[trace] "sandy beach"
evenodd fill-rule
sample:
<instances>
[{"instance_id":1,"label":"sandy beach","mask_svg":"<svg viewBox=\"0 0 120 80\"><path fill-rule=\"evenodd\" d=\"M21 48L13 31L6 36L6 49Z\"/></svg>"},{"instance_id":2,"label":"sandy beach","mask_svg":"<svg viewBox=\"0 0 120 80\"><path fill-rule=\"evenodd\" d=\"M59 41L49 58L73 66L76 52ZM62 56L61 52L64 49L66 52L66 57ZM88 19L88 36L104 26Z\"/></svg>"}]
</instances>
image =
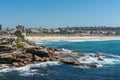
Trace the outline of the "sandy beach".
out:
<instances>
[{"instance_id":1,"label":"sandy beach","mask_svg":"<svg viewBox=\"0 0 120 80\"><path fill-rule=\"evenodd\" d=\"M104 37L98 36L81 36L83 37L79 36L28 36L25 38L31 41L36 40L42 41L47 40L120 40L120 36L102 36Z\"/></svg>"}]
</instances>

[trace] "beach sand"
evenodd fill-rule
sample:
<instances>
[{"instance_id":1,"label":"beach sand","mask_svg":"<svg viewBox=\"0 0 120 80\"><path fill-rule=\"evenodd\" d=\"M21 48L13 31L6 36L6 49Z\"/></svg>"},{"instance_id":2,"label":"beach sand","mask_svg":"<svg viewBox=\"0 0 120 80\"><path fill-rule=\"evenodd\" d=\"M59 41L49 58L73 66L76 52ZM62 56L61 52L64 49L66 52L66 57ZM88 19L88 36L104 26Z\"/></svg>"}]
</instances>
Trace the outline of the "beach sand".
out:
<instances>
[{"instance_id":1,"label":"beach sand","mask_svg":"<svg viewBox=\"0 0 120 80\"><path fill-rule=\"evenodd\" d=\"M52 40L89 40L87 41L92 40L120 40L120 36L28 36L25 38L31 41L38 40L40 41L49 40L51 41Z\"/></svg>"}]
</instances>

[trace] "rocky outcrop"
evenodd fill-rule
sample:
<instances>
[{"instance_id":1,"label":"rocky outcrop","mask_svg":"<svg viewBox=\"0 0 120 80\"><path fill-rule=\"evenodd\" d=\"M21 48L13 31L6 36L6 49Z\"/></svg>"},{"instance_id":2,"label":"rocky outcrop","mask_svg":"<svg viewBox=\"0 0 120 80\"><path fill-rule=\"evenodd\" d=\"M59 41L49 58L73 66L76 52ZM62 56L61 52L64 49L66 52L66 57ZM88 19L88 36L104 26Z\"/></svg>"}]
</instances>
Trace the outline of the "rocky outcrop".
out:
<instances>
[{"instance_id":1,"label":"rocky outcrop","mask_svg":"<svg viewBox=\"0 0 120 80\"><path fill-rule=\"evenodd\" d=\"M11 47L5 46L0 46L0 53L9 53L14 51L16 49Z\"/></svg>"},{"instance_id":2,"label":"rocky outcrop","mask_svg":"<svg viewBox=\"0 0 120 80\"><path fill-rule=\"evenodd\" d=\"M36 55L40 57L49 57L53 54L49 53L50 52L46 49L48 48L41 49L37 47L33 48L28 48L26 49L26 53L31 53L33 56Z\"/></svg>"},{"instance_id":3,"label":"rocky outcrop","mask_svg":"<svg viewBox=\"0 0 120 80\"><path fill-rule=\"evenodd\" d=\"M87 66L93 68L98 67L100 65L97 63L81 63L75 60L65 59L63 59L59 60L63 63L70 65L81 66Z\"/></svg>"},{"instance_id":4,"label":"rocky outcrop","mask_svg":"<svg viewBox=\"0 0 120 80\"><path fill-rule=\"evenodd\" d=\"M25 42L22 42L26 45L24 49L19 49L16 47L0 46L0 66L1 68L3 64L9 64L11 66L19 67L24 66L31 63L38 62L53 61L57 60L61 62L69 65L82 66L96 67L99 65L96 63L83 63L77 60L78 58L80 59L81 57L81 61L86 60L86 57L84 60L85 55L73 52L70 52L62 50L58 50L53 48L49 48L42 46L31 45ZM98 59L100 61L104 61L104 59L100 56L102 55L91 55L93 54L89 55L88 54L87 58L92 57ZM12 40L12 42L15 41L13 42L17 42L19 41ZM6 39L5 39L6 42L8 40ZM4 42L4 39L3 41L1 42ZM16 46L16 44L13 45Z\"/></svg>"},{"instance_id":5,"label":"rocky outcrop","mask_svg":"<svg viewBox=\"0 0 120 80\"><path fill-rule=\"evenodd\" d=\"M3 64L9 64L16 67L24 66L30 63L32 63L36 61L43 62L48 61L52 61L60 58L59 57L59 56L55 54L52 53L57 50L52 48L48 49L50 48L46 48L35 46L37 47L34 47L26 48L20 51L21 50L17 51L16 51L8 53L0 54L0 63Z\"/></svg>"}]
</instances>

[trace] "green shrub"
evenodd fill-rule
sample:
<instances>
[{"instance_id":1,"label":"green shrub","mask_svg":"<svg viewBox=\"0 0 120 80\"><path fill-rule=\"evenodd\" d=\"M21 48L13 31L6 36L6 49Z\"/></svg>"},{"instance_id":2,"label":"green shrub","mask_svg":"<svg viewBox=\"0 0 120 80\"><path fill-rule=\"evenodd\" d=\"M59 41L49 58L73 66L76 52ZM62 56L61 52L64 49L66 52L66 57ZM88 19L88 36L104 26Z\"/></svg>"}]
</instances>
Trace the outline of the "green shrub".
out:
<instances>
[{"instance_id":1,"label":"green shrub","mask_svg":"<svg viewBox=\"0 0 120 80\"><path fill-rule=\"evenodd\" d=\"M18 43L17 44L17 48L22 48L20 49L24 48L24 44L20 42Z\"/></svg>"}]
</instances>

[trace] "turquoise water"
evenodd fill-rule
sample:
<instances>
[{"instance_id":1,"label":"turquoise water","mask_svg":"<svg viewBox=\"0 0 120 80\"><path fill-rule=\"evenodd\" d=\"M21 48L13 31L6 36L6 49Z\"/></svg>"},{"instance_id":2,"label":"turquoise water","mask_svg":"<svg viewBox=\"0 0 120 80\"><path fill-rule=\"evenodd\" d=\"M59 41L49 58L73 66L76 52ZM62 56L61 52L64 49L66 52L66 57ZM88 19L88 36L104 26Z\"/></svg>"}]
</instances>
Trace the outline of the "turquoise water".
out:
<instances>
[{"instance_id":1,"label":"turquoise water","mask_svg":"<svg viewBox=\"0 0 120 80\"><path fill-rule=\"evenodd\" d=\"M37 45L41 45L49 47L53 47L59 49L73 50L79 52L81 52L85 54L96 53L94 54L102 53L106 61L101 63L104 66L97 68L84 68L78 67L62 64L58 62L48 62L32 64L28 65L24 67L19 68L15 68L8 70L5 69L0 71L0 80L120 80L120 44L120 40L111 40L107 41L45 41L39 42L41 41L35 41Z\"/></svg>"},{"instance_id":2,"label":"turquoise water","mask_svg":"<svg viewBox=\"0 0 120 80\"><path fill-rule=\"evenodd\" d=\"M119 43L120 45L120 40L111 40L107 41L86 41L88 42L84 41L47 41L49 42L44 41L39 43L38 41L39 44L37 45L42 45L50 47L58 48L59 49L65 48L66 49L78 51L85 53L99 53L100 52L110 54L120 54L120 47Z\"/></svg>"}]
</instances>

